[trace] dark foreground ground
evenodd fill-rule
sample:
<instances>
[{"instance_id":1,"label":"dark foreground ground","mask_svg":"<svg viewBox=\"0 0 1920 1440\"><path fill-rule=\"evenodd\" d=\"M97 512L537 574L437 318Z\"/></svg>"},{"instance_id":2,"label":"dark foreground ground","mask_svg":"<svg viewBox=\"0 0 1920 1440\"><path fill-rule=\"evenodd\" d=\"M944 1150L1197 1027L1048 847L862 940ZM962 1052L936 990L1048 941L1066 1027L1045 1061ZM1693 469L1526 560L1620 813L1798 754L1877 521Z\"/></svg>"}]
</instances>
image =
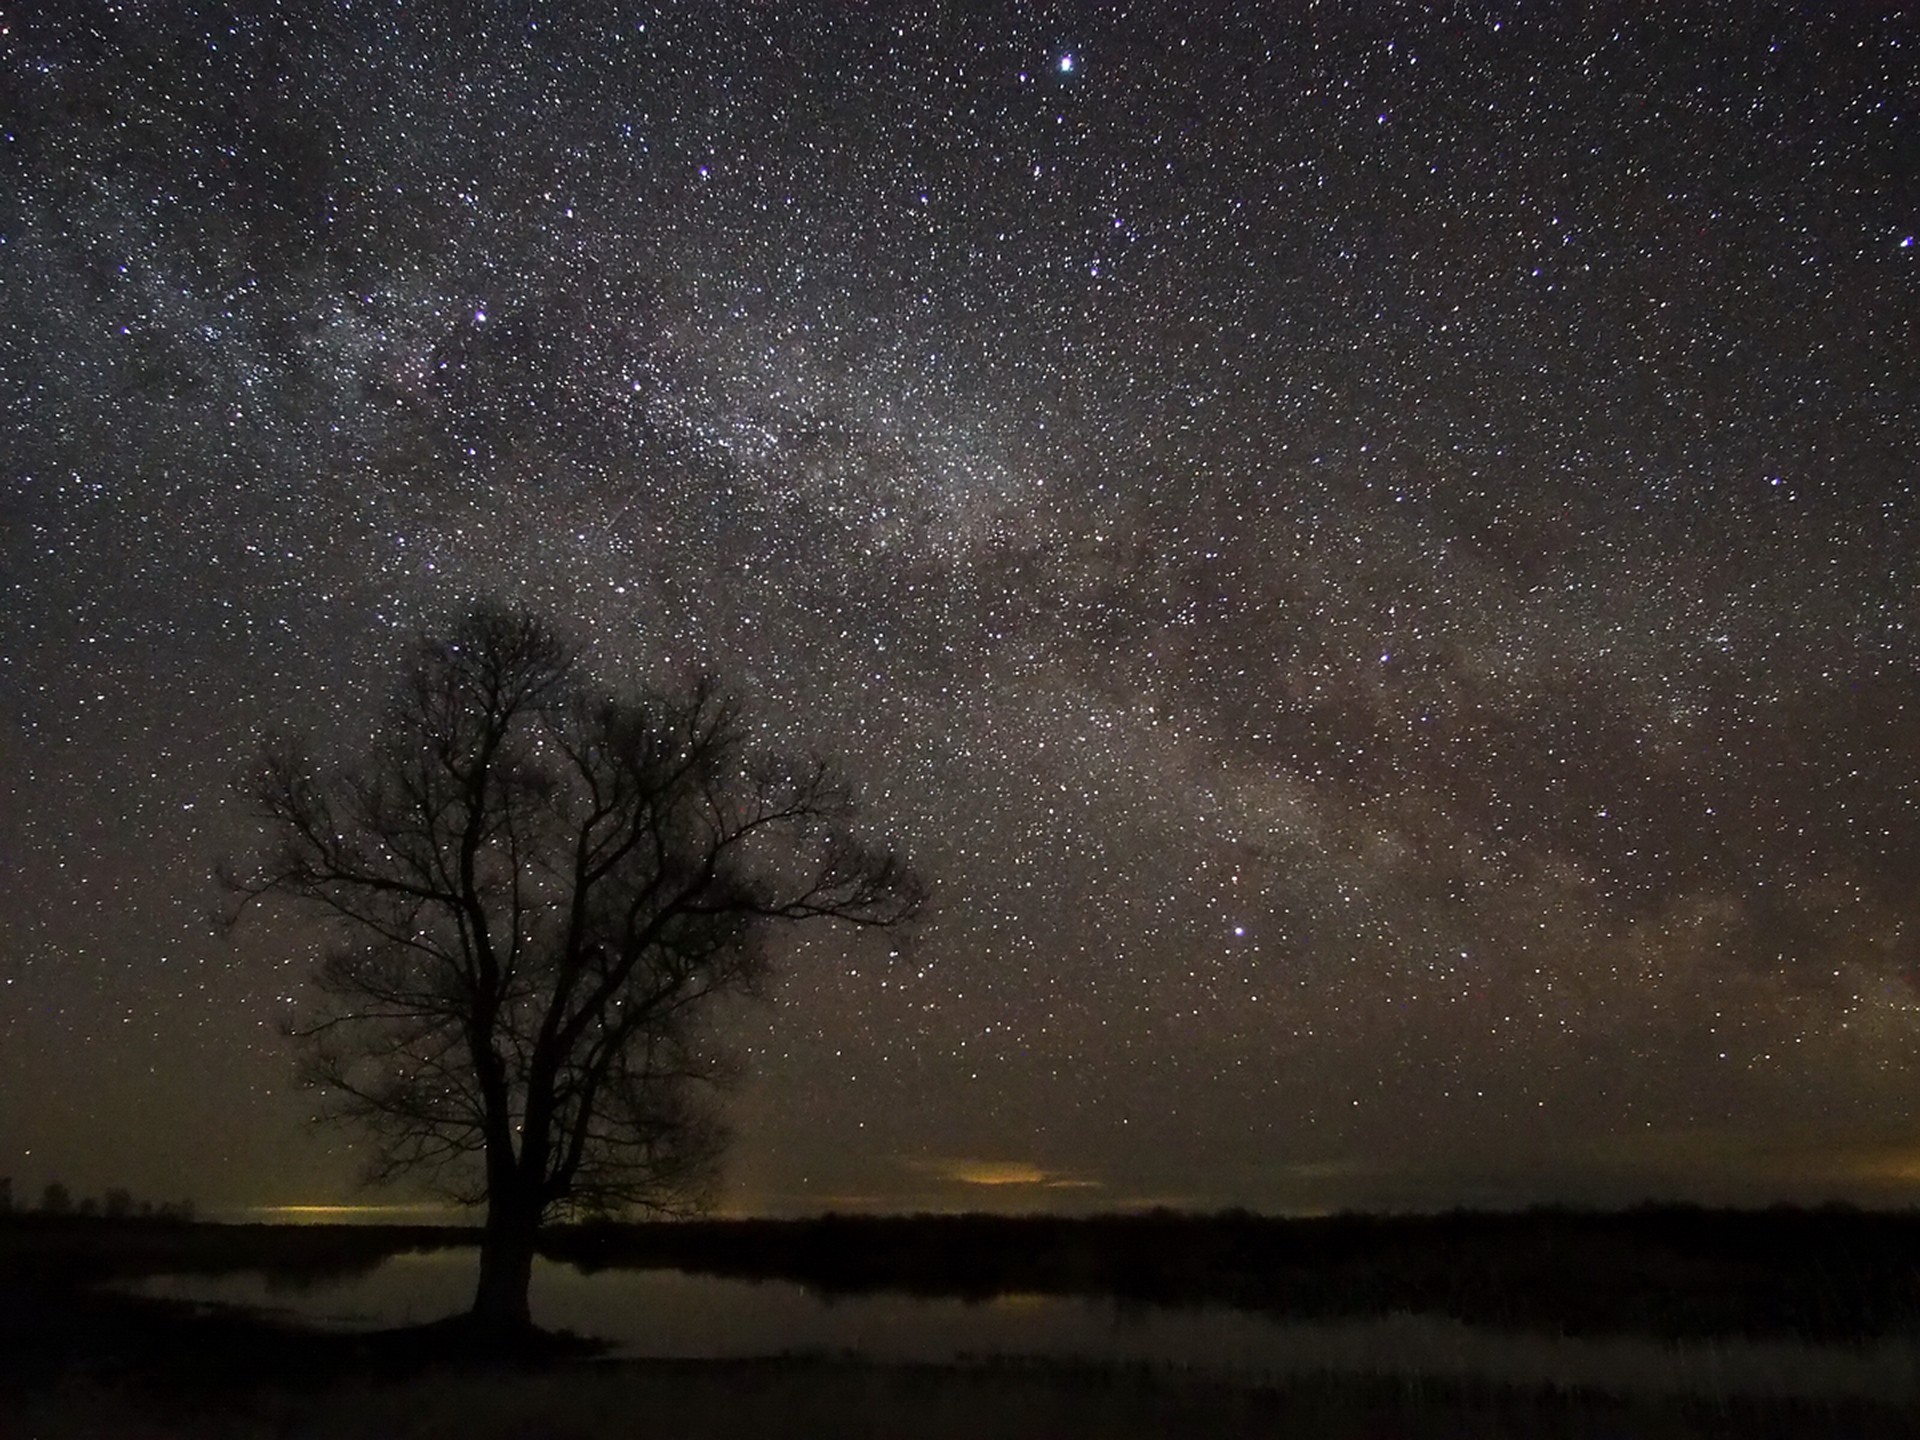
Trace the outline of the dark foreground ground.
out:
<instances>
[{"instance_id":1,"label":"dark foreground ground","mask_svg":"<svg viewBox=\"0 0 1920 1440\"><path fill-rule=\"evenodd\" d=\"M1677 1339L1742 1335L1834 1343L1920 1333L1920 1212L1882 1213L1841 1208L1734 1211L1652 1206L1623 1212L1536 1211L1283 1219L1233 1212L1205 1215L1159 1212L1068 1218L964 1215L830 1216L807 1220L726 1220L556 1227L544 1238L544 1254L582 1268L668 1268L735 1278L790 1280L827 1296L887 1292L968 1299L1014 1294L1099 1296L1148 1305L1219 1305L1303 1321L1402 1312L1446 1315L1471 1324L1581 1336L1630 1335ZM458 1226L240 1225L64 1219L0 1214L0 1280L39 1277L68 1285L162 1273L217 1274L259 1269L294 1282L350 1278L399 1252L475 1245L478 1231Z\"/></svg>"},{"instance_id":2,"label":"dark foreground ground","mask_svg":"<svg viewBox=\"0 0 1920 1440\"><path fill-rule=\"evenodd\" d=\"M456 1323L354 1336L309 1332L265 1316L115 1295L100 1284L145 1273L257 1268L317 1277L365 1270L396 1250L472 1242L461 1230L126 1225L0 1221L0 1438L348 1437L477 1440L610 1437L1013 1436L1593 1437L1920 1437L1920 1416L1898 1404L1622 1399L1588 1391L1332 1376L1262 1386L1195 1379L1168 1370L1071 1364L887 1365L829 1356L701 1362L603 1360L590 1343L554 1336L525 1354L482 1356ZM1406 1307L1582 1330L1663 1334L1766 1333L1827 1340L1920 1335L1920 1225L1912 1217L1790 1212L1715 1219L1701 1211L1636 1216L1443 1217L1413 1221L1270 1222L1246 1217L1143 1217L1089 1222L953 1220L839 1221L608 1230L556 1236L555 1251L591 1263L674 1263L731 1274L777 1274L844 1291L897 1286L925 1293L990 1293L1000 1287L1221 1303L1320 1315Z\"/></svg>"},{"instance_id":3,"label":"dark foreground ground","mask_svg":"<svg viewBox=\"0 0 1920 1440\"><path fill-rule=\"evenodd\" d=\"M763 1440L815 1436L972 1440L988 1437L1328 1437L1332 1440L1529 1437L1605 1440L1672 1437L1906 1437L1920 1434L1914 1415L1891 1405L1625 1401L1588 1393L1329 1379L1259 1389L1196 1381L1162 1371L1065 1365L883 1366L828 1356L696 1363L597 1360L588 1345L556 1338L535 1356L473 1356L455 1326L422 1327L357 1336L311 1333L235 1313L77 1292L4 1295L10 1316L0 1367L0 1436L55 1440L441 1440L608 1440L612 1437Z\"/></svg>"}]
</instances>

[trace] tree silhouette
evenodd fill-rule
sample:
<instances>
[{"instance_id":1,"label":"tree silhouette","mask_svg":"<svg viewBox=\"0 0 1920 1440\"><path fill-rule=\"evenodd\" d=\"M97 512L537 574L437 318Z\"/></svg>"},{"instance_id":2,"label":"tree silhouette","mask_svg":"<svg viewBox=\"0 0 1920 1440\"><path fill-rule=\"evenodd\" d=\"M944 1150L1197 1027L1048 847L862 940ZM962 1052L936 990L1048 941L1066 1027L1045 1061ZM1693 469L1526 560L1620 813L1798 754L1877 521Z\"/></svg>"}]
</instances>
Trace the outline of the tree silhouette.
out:
<instances>
[{"instance_id":1,"label":"tree silhouette","mask_svg":"<svg viewBox=\"0 0 1920 1440\"><path fill-rule=\"evenodd\" d=\"M716 996L750 988L763 973L769 929L819 919L888 927L909 920L923 899L919 881L898 857L855 838L852 793L824 761L790 761L754 745L738 706L704 681L681 693L618 693L596 684L548 622L524 610L484 603L443 638L424 639L406 669L373 748L359 763L326 771L300 746L268 745L250 790L271 840L226 881L241 902L276 893L329 920L337 942L318 970L319 1009L294 1028L309 1044L310 1078L331 1099L326 1114L362 1122L375 1138L374 1178L428 1170L451 1195L487 1206L473 1319L496 1334L529 1327L528 1286L539 1226L555 1213L697 1206L712 1175L723 1136L702 1096L712 1065L701 1022Z\"/></svg>"}]
</instances>

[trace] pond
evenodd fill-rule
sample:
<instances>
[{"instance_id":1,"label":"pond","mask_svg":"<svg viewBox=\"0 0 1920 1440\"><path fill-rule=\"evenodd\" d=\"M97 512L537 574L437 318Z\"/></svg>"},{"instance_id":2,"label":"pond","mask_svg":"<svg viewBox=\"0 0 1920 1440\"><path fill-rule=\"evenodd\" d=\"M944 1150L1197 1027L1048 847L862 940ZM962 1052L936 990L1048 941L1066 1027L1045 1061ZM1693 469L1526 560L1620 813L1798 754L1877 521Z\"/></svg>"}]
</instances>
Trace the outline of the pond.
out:
<instances>
[{"instance_id":1,"label":"pond","mask_svg":"<svg viewBox=\"0 0 1920 1440\"><path fill-rule=\"evenodd\" d=\"M533 1275L532 1306L541 1325L605 1338L625 1357L724 1358L796 1354L850 1354L873 1360L939 1362L1016 1359L1159 1365L1198 1375L1257 1380L1321 1373L1589 1388L1622 1394L1902 1401L1920 1398L1920 1338L1897 1337L1851 1346L1731 1338L1680 1343L1627 1336L1580 1338L1472 1326L1443 1316L1402 1314L1334 1321L1275 1319L1220 1307L1162 1308L1089 1297L1010 1295L979 1302L882 1293L826 1298L788 1281L748 1281L666 1270L603 1270L590 1273L541 1259ZM154 1275L127 1287L144 1295L269 1309L327 1328L371 1328L426 1321L463 1310L471 1297L476 1258L470 1249L399 1254L358 1275L314 1284L251 1271L224 1276Z\"/></svg>"}]
</instances>

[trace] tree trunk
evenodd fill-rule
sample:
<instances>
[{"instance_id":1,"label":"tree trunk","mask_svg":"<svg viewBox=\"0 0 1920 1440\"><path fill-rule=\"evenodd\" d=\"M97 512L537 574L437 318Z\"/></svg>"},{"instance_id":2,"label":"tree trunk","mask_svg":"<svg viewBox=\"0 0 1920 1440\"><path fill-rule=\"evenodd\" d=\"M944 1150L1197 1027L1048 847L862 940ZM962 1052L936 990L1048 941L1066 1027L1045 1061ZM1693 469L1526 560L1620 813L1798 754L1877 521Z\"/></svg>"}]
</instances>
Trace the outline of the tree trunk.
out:
<instances>
[{"instance_id":1,"label":"tree trunk","mask_svg":"<svg viewBox=\"0 0 1920 1440\"><path fill-rule=\"evenodd\" d=\"M492 1195L480 1248L480 1271L471 1317L480 1329L494 1338L509 1340L532 1330L529 1299L529 1288L538 1230L538 1210L512 1195Z\"/></svg>"}]
</instances>

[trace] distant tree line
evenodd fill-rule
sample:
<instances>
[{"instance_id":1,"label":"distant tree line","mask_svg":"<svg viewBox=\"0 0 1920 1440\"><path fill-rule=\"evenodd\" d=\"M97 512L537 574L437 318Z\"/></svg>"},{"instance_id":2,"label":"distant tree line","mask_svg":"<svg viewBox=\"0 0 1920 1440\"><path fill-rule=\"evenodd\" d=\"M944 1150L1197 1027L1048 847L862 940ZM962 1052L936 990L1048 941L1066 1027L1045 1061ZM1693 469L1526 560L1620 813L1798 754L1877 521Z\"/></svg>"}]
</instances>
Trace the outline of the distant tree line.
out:
<instances>
[{"instance_id":1,"label":"distant tree line","mask_svg":"<svg viewBox=\"0 0 1920 1440\"><path fill-rule=\"evenodd\" d=\"M156 1202L135 1197L130 1190L119 1187L108 1188L99 1196L76 1197L64 1183L52 1180L43 1188L37 1208L16 1210L11 1177L0 1177L0 1215L19 1213L36 1213L43 1216L109 1220L150 1219L184 1223L196 1219L195 1203L188 1199Z\"/></svg>"}]
</instances>

